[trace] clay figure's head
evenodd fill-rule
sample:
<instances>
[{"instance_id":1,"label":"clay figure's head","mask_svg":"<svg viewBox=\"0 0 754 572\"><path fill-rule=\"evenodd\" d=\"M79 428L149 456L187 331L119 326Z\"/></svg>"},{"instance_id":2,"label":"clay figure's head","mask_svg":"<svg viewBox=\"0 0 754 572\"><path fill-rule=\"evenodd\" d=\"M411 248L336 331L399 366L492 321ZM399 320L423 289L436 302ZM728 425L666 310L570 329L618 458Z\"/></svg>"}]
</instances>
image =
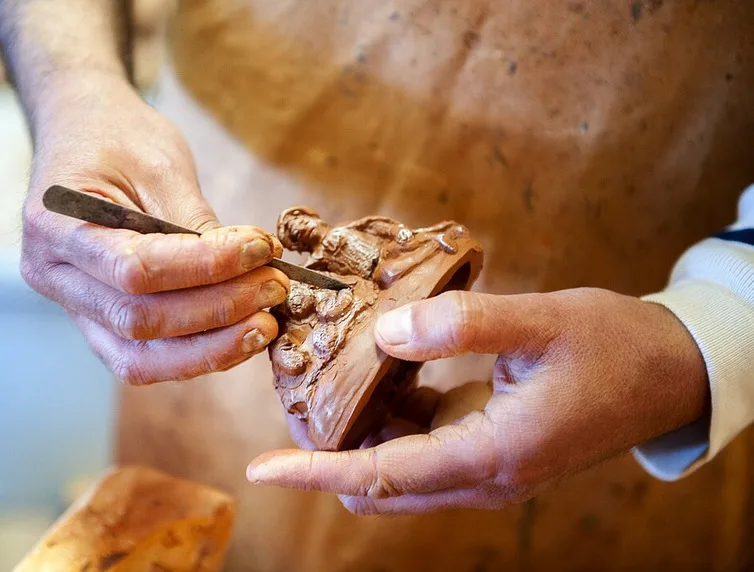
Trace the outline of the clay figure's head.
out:
<instances>
[{"instance_id":1,"label":"clay figure's head","mask_svg":"<svg viewBox=\"0 0 754 572\"><path fill-rule=\"evenodd\" d=\"M283 246L287 249L298 252L312 252L324 239L331 227L312 209L305 207L292 207L282 212L278 219L277 226L277 235Z\"/></svg>"}]
</instances>

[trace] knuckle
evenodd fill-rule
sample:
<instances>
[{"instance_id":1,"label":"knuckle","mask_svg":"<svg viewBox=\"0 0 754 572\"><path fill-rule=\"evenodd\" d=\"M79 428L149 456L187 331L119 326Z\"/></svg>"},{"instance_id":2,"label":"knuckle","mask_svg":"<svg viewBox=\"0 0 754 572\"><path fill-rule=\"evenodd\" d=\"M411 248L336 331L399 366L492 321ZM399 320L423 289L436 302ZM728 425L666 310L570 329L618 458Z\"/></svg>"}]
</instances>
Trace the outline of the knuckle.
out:
<instances>
[{"instance_id":1,"label":"knuckle","mask_svg":"<svg viewBox=\"0 0 754 572\"><path fill-rule=\"evenodd\" d=\"M444 294L444 304L445 322L447 326L446 338L449 345L453 348L460 350L474 346L477 336L477 327L480 321L482 309L476 297L472 294L465 292L455 291Z\"/></svg>"},{"instance_id":2,"label":"knuckle","mask_svg":"<svg viewBox=\"0 0 754 572\"><path fill-rule=\"evenodd\" d=\"M215 324L224 326L236 323L238 321L244 317L234 297L230 295L224 295L217 298L213 312Z\"/></svg>"},{"instance_id":3,"label":"knuckle","mask_svg":"<svg viewBox=\"0 0 754 572\"><path fill-rule=\"evenodd\" d=\"M184 223L187 228L194 229L200 232L203 232L217 226L217 219L215 214L209 206L201 204L189 209L183 216Z\"/></svg>"},{"instance_id":4,"label":"knuckle","mask_svg":"<svg viewBox=\"0 0 754 572\"><path fill-rule=\"evenodd\" d=\"M378 474L373 482L369 486L367 490L367 497L371 499L384 499L399 496L401 493L392 481L389 476L382 474Z\"/></svg>"},{"instance_id":5,"label":"knuckle","mask_svg":"<svg viewBox=\"0 0 754 572\"><path fill-rule=\"evenodd\" d=\"M479 430L473 431L478 438L478 442L479 456L474 468L474 472L480 476L481 482L493 480L497 477L500 472L500 464L499 447L496 439L494 422L492 422L484 411L477 411L470 414L471 423L478 421Z\"/></svg>"},{"instance_id":6,"label":"knuckle","mask_svg":"<svg viewBox=\"0 0 754 572\"><path fill-rule=\"evenodd\" d=\"M148 311L144 304L133 297L119 296L110 305L105 318L107 323L112 331L123 338L131 340L139 340L149 336L156 328L153 323L154 313Z\"/></svg>"},{"instance_id":7,"label":"knuckle","mask_svg":"<svg viewBox=\"0 0 754 572\"><path fill-rule=\"evenodd\" d=\"M215 359L211 356L205 356L202 360L199 369L183 376L188 379L193 379L205 375L216 373L222 373L231 369L237 365L238 360L232 361L227 361Z\"/></svg>"},{"instance_id":8,"label":"knuckle","mask_svg":"<svg viewBox=\"0 0 754 572\"><path fill-rule=\"evenodd\" d=\"M371 460L373 467L373 481L367 485L365 492L365 496L370 499L382 499L400 496L403 492L391 476L389 471L384 470L386 469L384 460L379 454L378 449L376 449L371 456Z\"/></svg>"},{"instance_id":9,"label":"knuckle","mask_svg":"<svg viewBox=\"0 0 754 572\"><path fill-rule=\"evenodd\" d=\"M118 381L125 385L134 386L146 385L154 381L147 376L142 367L137 360L125 356L114 359L109 365L109 368Z\"/></svg>"},{"instance_id":10,"label":"knuckle","mask_svg":"<svg viewBox=\"0 0 754 572\"><path fill-rule=\"evenodd\" d=\"M201 349L197 347L196 350L199 355L197 359L197 368L192 371L191 377L197 377L201 375L217 372L222 372L234 366L236 362L225 352L215 352L209 351L205 348ZM200 343L201 335L196 337L197 346Z\"/></svg>"},{"instance_id":11,"label":"knuckle","mask_svg":"<svg viewBox=\"0 0 754 572\"><path fill-rule=\"evenodd\" d=\"M374 501L370 498L358 497L343 497L341 501L344 507L352 514L356 516L371 516L379 514L380 512Z\"/></svg>"},{"instance_id":12,"label":"knuckle","mask_svg":"<svg viewBox=\"0 0 754 572\"><path fill-rule=\"evenodd\" d=\"M130 251L116 256L112 266L112 280L114 285L122 291L128 294L140 294L147 293L150 276L149 272L140 255L134 249Z\"/></svg>"},{"instance_id":13,"label":"knuckle","mask_svg":"<svg viewBox=\"0 0 754 572\"><path fill-rule=\"evenodd\" d=\"M544 295L539 298L541 302L538 312L541 312L541 322L546 324L559 325L563 322L568 320L569 316L573 313L574 307L565 298L560 296L561 292L557 292Z\"/></svg>"},{"instance_id":14,"label":"knuckle","mask_svg":"<svg viewBox=\"0 0 754 572\"><path fill-rule=\"evenodd\" d=\"M206 373L211 373L220 371L224 370L228 366L210 354L205 354L202 359L202 370Z\"/></svg>"},{"instance_id":15,"label":"knuckle","mask_svg":"<svg viewBox=\"0 0 754 572\"><path fill-rule=\"evenodd\" d=\"M221 249L230 246L236 245L238 240L238 227L220 227L203 236L202 239L214 249Z\"/></svg>"},{"instance_id":16,"label":"knuckle","mask_svg":"<svg viewBox=\"0 0 754 572\"><path fill-rule=\"evenodd\" d=\"M558 293L544 295L540 297L541 303L532 317L532 323L528 336L521 341L520 354L527 356L529 364L537 364L548 358L569 355L578 350L580 342L580 336L573 336L573 333L582 331L583 327L574 328L574 318L579 319L583 312L573 312L568 303L564 304Z\"/></svg>"},{"instance_id":17,"label":"knuckle","mask_svg":"<svg viewBox=\"0 0 754 572\"><path fill-rule=\"evenodd\" d=\"M140 160L142 165L147 168L147 172L151 173L156 180L165 180L170 178L178 169L179 161L175 158L173 153L163 150L154 150Z\"/></svg>"}]
</instances>

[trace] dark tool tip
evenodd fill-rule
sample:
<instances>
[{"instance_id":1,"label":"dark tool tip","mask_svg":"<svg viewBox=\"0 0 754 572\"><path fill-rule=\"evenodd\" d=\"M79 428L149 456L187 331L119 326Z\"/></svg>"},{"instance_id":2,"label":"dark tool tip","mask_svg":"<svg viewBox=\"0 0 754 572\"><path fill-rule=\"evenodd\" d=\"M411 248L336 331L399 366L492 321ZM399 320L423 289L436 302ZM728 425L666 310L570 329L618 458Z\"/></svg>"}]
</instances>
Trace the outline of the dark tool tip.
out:
<instances>
[{"instance_id":1,"label":"dark tool tip","mask_svg":"<svg viewBox=\"0 0 754 572\"><path fill-rule=\"evenodd\" d=\"M280 259L274 258L268 265L281 271L287 275L290 279L309 284L316 287L338 291L349 287L348 285L336 279L316 271L289 263Z\"/></svg>"}]
</instances>

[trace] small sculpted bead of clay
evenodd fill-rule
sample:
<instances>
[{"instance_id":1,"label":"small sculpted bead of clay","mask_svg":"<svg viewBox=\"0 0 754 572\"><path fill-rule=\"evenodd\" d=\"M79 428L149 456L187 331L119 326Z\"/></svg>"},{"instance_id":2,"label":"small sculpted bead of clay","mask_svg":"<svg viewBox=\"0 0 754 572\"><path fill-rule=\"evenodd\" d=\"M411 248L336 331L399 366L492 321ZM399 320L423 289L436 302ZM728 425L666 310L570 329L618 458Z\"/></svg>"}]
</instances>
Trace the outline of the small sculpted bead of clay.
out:
<instances>
[{"instance_id":1,"label":"small sculpted bead of clay","mask_svg":"<svg viewBox=\"0 0 754 572\"><path fill-rule=\"evenodd\" d=\"M354 300L352 291L348 289L337 291L321 290L316 293L316 311L319 318L325 321L333 321L344 316L353 303Z\"/></svg>"},{"instance_id":2,"label":"small sculpted bead of clay","mask_svg":"<svg viewBox=\"0 0 754 572\"><path fill-rule=\"evenodd\" d=\"M332 275L349 285L349 289L336 292L292 282L287 302L272 310L279 322L281 336L269 346L277 392L287 411L307 423L309 437L317 448L329 450L357 447L370 432L377 430L398 399L413 386L420 364L401 362L385 354L378 348L374 336L374 326L379 315L401 305L436 295L447 288L468 289L479 275L483 258L481 248L462 225L448 220L426 228L411 229L398 221L382 216L366 217L344 225L333 226L324 221L311 208L295 207L283 212L278 219L278 238L287 249L311 254L306 266Z\"/></svg>"},{"instance_id":3,"label":"small sculpted bead of clay","mask_svg":"<svg viewBox=\"0 0 754 572\"><path fill-rule=\"evenodd\" d=\"M297 376L303 373L306 369L308 362L306 353L298 348L287 336L285 339L280 338L274 349L273 358L277 366L281 370L290 376Z\"/></svg>"},{"instance_id":4,"label":"small sculpted bead of clay","mask_svg":"<svg viewBox=\"0 0 754 572\"><path fill-rule=\"evenodd\" d=\"M334 323L326 323L316 327L312 333L314 350L316 355L323 359L330 359L334 354L337 347L338 337L338 329Z\"/></svg>"}]
</instances>

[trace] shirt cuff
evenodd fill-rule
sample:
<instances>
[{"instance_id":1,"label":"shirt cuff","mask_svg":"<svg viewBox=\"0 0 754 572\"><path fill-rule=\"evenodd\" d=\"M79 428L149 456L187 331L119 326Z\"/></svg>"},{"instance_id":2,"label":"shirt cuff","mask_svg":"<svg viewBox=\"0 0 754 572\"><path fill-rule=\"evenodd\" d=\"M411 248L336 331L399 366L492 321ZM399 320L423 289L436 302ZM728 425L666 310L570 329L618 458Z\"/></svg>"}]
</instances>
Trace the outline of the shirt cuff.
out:
<instances>
[{"instance_id":1,"label":"shirt cuff","mask_svg":"<svg viewBox=\"0 0 754 572\"><path fill-rule=\"evenodd\" d=\"M634 449L633 454L646 471L661 480L674 481L686 476L711 459L754 419L754 381L752 371L754 364L754 311L746 301L723 286L711 281L690 279L673 284L663 292L643 297L645 301L661 304L675 314L690 332L700 349L707 369L710 386L712 407L710 417L657 438Z\"/></svg>"}]
</instances>

